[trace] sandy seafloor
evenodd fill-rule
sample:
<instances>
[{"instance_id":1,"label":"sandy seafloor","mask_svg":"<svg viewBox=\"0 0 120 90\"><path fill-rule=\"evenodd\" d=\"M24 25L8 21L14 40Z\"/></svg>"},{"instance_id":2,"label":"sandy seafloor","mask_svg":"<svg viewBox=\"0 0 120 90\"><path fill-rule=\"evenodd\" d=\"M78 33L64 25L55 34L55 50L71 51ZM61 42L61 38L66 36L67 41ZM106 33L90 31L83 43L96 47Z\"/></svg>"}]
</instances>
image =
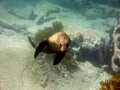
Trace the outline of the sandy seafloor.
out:
<instances>
[{"instance_id":1,"label":"sandy seafloor","mask_svg":"<svg viewBox=\"0 0 120 90\"><path fill-rule=\"evenodd\" d=\"M20 1L14 0L14 4L9 1L5 0L2 2L1 0L0 7L0 90L95 90L99 89L100 85L99 82L107 79L112 76L108 72L104 71L102 67L101 68L93 65L92 63L86 60L84 61L86 62L78 62L78 66L76 67L69 67L69 69L64 65L60 64L56 66L52 66L52 59L54 58L49 58L49 56L45 57L40 57L47 60L36 61L33 57L35 51L28 41L27 38L28 35L34 35L37 31L38 29L42 29L45 27L51 26L53 21L60 21L63 23L64 27L64 31L70 35L74 35L79 32L86 36L83 37L90 38L94 38L94 42L98 42L96 41L99 40L99 37L104 37L108 40L108 35L105 31L110 29L110 27L115 25L116 23L116 19L114 18L109 18L105 19L105 20L98 17L95 19L89 19L80 14L80 13L69 10L60 6L46 1L44 2L39 2L34 6L30 3ZM36 23L41 16L45 16L46 13L50 10L56 10L56 8L60 8L61 12L56 12L51 14L47 17L45 18L50 18L52 17L53 18L49 20L42 23L38 25ZM39 15L33 20L27 19L30 14L32 10L34 10L35 14ZM15 15L8 12L12 11L17 14L15 14ZM6 2L8 3L3 3ZM48 60L51 59L50 61ZM104 64L103 67L105 66Z\"/></svg>"}]
</instances>

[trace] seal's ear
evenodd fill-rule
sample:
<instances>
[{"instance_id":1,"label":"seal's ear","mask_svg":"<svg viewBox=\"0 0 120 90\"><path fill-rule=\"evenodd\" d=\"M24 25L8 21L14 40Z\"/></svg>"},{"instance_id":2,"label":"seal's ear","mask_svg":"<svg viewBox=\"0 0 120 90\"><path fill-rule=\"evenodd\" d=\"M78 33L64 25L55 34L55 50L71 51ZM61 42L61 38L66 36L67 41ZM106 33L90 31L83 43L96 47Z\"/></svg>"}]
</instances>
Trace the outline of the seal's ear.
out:
<instances>
[{"instance_id":1,"label":"seal's ear","mask_svg":"<svg viewBox=\"0 0 120 90\"><path fill-rule=\"evenodd\" d=\"M65 53L63 52L57 52L55 56L53 65L55 65L59 64L65 55Z\"/></svg>"},{"instance_id":2,"label":"seal's ear","mask_svg":"<svg viewBox=\"0 0 120 90\"><path fill-rule=\"evenodd\" d=\"M46 40L41 42L40 42L36 49L34 56L34 58L36 58L40 52L44 49L44 47L48 45L48 41Z\"/></svg>"}]
</instances>

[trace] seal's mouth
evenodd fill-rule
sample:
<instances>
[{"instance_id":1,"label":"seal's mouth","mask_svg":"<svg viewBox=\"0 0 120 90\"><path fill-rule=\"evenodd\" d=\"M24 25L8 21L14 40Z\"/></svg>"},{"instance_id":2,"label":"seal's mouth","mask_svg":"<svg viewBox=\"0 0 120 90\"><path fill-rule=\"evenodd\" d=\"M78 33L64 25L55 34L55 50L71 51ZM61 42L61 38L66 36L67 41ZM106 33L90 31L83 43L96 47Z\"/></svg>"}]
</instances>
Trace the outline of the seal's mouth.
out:
<instances>
[{"instance_id":1,"label":"seal's mouth","mask_svg":"<svg viewBox=\"0 0 120 90\"><path fill-rule=\"evenodd\" d=\"M61 51L65 53L68 51L66 50Z\"/></svg>"},{"instance_id":2,"label":"seal's mouth","mask_svg":"<svg viewBox=\"0 0 120 90\"><path fill-rule=\"evenodd\" d=\"M63 52L67 52L67 48L63 47L61 47L61 51Z\"/></svg>"}]
</instances>

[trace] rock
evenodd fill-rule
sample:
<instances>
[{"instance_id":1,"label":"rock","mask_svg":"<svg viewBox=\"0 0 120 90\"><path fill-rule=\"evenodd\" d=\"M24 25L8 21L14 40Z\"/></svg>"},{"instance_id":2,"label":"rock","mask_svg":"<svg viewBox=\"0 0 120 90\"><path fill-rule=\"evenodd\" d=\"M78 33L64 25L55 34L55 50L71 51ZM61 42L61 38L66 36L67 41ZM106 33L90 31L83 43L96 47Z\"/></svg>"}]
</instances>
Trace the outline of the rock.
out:
<instances>
[{"instance_id":1,"label":"rock","mask_svg":"<svg viewBox=\"0 0 120 90\"><path fill-rule=\"evenodd\" d=\"M3 4L5 9L9 12L8 13L12 15L21 19L28 19L29 16L34 6L27 2L22 1L24 0L18 1L14 0L10 1L4 0L4 4Z\"/></svg>"},{"instance_id":2,"label":"rock","mask_svg":"<svg viewBox=\"0 0 120 90\"><path fill-rule=\"evenodd\" d=\"M8 29L19 33L26 34L28 33L25 31L27 27L27 26L22 25L24 26L13 24L9 24L5 22L1 21L0 22L0 26L4 29Z\"/></svg>"},{"instance_id":3,"label":"rock","mask_svg":"<svg viewBox=\"0 0 120 90\"><path fill-rule=\"evenodd\" d=\"M114 50L112 57L112 67L113 71L118 72L120 71L120 24L118 24L115 28L113 34L113 40L114 46L113 50Z\"/></svg>"},{"instance_id":4,"label":"rock","mask_svg":"<svg viewBox=\"0 0 120 90\"><path fill-rule=\"evenodd\" d=\"M56 8L55 10L49 10L46 14L47 17L51 15L49 14L55 14L60 13L60 8Z\"/></svg>"},{"instance_id":5,"label":"rock","mask_svg":"<svg viewBox=\"0 0 120 90\"><path fill-rule=\"evenodd\" d=\"M36 23L38 25L40 25L46 22L48 22L55 19L57 17L45 17L44 15L40 17Z\"/></svg>"},{"instance_id":6,"label":"rock","mask_svg":"<svg viewBox=\"0 0 120 90\"><path fill-rule=\"evenodd\" d=\"M38 15L34 13L34 10L32 10L28 18L28 19L33 20L35 20Z\"/></svg>"},{"instance_id":7,"label":"rock","mask_svg":"<svg viewBox=\"0 0 120 90\"><path fill-rule=\"evenodd\" d=\"M0 21L0 26L3 28L5 28L13 30L15 29L15 27L6 23L2 21Z\"/></svg>"}]
</instances>

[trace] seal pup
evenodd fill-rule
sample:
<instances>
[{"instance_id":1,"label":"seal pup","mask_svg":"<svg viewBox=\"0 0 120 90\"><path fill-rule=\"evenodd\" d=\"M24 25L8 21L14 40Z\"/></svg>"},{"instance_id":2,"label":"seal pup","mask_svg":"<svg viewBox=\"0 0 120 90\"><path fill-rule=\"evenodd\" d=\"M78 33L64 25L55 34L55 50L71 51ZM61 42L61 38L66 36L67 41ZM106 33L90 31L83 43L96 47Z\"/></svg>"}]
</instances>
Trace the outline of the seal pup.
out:
<instances>
[{"instance_id":1,"label":"seal pup","mask_svg":"<svg viewBox=\"0 0 120 90\"><path fill-rule=\"evenodd\" d=\"M35 58L39 55L40 52L51 53L55 53L56 54L54 60L53 65L55 65L59 64L64 57L68 49L70 43L70 39L68 35L64 32L62 31L63 32L58 32L54 34L46 39L40 42L37 46L33 44L32 40L31 40L29 36L28 38L32 45L33 46L36 48L34 55L34 59Z\"/></svg>"}]
</instances>

